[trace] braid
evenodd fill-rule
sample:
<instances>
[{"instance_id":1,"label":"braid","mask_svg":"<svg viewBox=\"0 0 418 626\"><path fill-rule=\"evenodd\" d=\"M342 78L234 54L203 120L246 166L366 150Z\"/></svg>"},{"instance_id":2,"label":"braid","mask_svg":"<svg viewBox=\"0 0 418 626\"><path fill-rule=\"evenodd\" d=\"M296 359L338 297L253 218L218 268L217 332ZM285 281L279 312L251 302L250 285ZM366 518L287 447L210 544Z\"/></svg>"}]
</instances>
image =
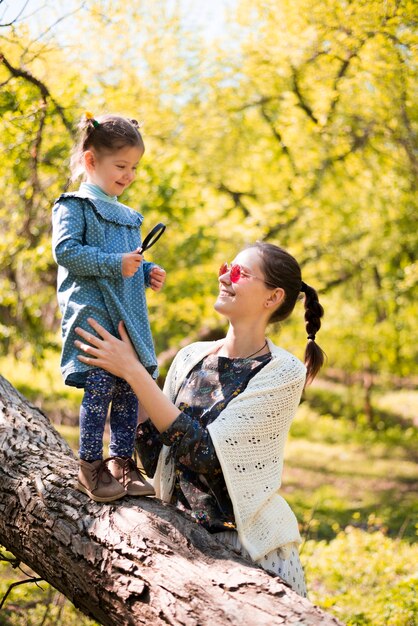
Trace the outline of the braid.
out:
<instances>
[{"instance_id":1,"label":"braid","mask_svg":"<svg viewBox=\"0 0 418 626\"><path fill-rule=\"evenodd\" d=\"M317 292L303 281L301 290L305 295L304 301L305 311L305 324L308 341L305 352L305 364L307 368L307 385L313 380L324 363L325 355L323 351L315 341L316 335L321 326L321 318L324 314L323 308L319 302Z\"/></svg>"},{"instance_id":2,"label":"braid","mask_svg":"<svg viewBox=\"0 0 418 626\"><path fill-rule=\"evenodd\" d=\"M325 354L315 341L316 334L321 326L321 318L325 312L319 302L317 292L311 287L302 281L300 267L296 259L283 249L273 244L258 241L250 247L256 248L261 255L263 272L266 286L273 289L280 288L284 290L285 296L279 307L274 310L270 317L269 322L279 322L289 317L293 310L301 292L305 294L304 300L305 312L305 324L308 337L308 342L305 352L305 364L307 368L306 384L311 383L324 363Z\"/></svg>"}]
</instances>

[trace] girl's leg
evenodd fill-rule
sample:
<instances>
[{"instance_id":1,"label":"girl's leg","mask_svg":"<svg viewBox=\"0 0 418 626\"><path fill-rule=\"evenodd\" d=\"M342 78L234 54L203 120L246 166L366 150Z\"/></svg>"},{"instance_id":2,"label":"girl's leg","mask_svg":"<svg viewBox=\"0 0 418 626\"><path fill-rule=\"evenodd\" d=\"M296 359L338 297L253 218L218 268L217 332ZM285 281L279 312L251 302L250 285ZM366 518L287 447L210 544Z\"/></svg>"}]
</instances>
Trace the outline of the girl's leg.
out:
<instances>
[{"instance_id":1,"label":"girl's leg","mask_svg":"<svg viewBox=\"0 0 418 626\"><path fill-rule=\"evenodd\" d=\"M102 459L103 453L103 437L106 419L108 411L115 385L115 377L102 369L94 368L88 374L85 386L85 390L80 412L80 442L79 455L80 459L91 462Z\"/></svg>"},{"instance_id":2,"label":"girl's leg","mask_svg":"<svg viewBox=\"0 0 418 626\"><path fill-rule=\"evenodd\" d=\"M123 379L116 379L116 383L112 403L110 419L111 430L110 457L109 468L112 474L123 486L129 496L137 496L156 495L153 487L145 480L144 476L135 463L132 458L134 447L138 417L138 400L130 386Z\"/></svg>"},{"instance_id":3,"label":"girl's leg","mask_svg":"<svg viewBox=\"0 0 418 626\"><path fill-rule=\"evenodd\" d=\"M134 450L135 439L138 417L138 399L129 384L123 379L117 378L115 381L110 418L111 438L109 451L111 457L120 457L131 458Z\"/></svg>"},{"instance_id":4,"label":"girl's leg","mask_svg":"<svg viewBox=\"0 0 418 626\"><path fill-rule=\"evenodd\" d=\"M115 385L115 378L103 370L95 368L88 373L85 388L85 392L80 412L80 443L79 456L80 456L77 488L95 501L102 502L111 502L120 498L126 494L126 490L112 475L107 465L107 461L102 461L103 447L103 434L108 410Z\"/></svg>"}]
</instances>

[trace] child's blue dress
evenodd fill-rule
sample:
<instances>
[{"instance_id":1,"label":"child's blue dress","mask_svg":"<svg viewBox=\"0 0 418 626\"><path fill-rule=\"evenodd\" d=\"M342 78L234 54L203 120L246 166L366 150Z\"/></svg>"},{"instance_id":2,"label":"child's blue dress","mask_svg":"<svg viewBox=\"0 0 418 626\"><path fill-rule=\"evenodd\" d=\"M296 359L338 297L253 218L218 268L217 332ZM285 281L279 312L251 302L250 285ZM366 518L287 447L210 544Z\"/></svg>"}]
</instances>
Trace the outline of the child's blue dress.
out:
<instances>
[{"instance_id":1,"label":"child's blue dress","mask_svg":"<svg viewBox=\"0 0 418 626\"><path fill-rule=\"evenodd\" d=\"M86 376L91 367L76 359L80 352L73 344L77 337L74 329L78 326L93 332L87 321L87 317L92 317L111 333L118 336L118 322L123 321L140 360L155 379L158 375L157 362L149 322L144 288L149 285L150 271L155 264L143 261L135 275L129 278L122 277L122 255L137 249L141 244L140 227L143 221L142 215L117 201L116 197L108 196L94 184L82 183L78 192L60 195L53 208L53 254L58 266L58 300L62 316L62 332L63 342L61 362L61 369L66 384L78 387L84 387Z\"/></svg>"}]
</instances>

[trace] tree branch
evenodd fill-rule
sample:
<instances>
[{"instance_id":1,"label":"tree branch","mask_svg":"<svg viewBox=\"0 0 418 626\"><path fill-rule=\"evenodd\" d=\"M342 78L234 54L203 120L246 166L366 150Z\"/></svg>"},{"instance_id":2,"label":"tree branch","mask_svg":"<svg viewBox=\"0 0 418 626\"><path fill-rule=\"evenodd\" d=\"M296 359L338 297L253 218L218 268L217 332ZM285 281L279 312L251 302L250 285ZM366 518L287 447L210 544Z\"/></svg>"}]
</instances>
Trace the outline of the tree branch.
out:
<instances>
[{"instance_id":1,"label":"tree branch","mask_svg":"<svg viewBox=\"0 0 418 626\"><path fill-rule=\"evenodd\" d=\"M282 135L277 129L272 119L265 108L264 103L260 107L261 114L264 119L268 124L274 136L278 142L283 152L287 157L292 170L294 175L298 174L296 166L290 151L288 147L284 141Z\"/></svg>"},{"instance_id":2,"label":"tree branch","mask_svg":"<svg viewBox=\"0 0 418 626\"><path fill-rule=\"evenodd\" d=\"M38 585L38 582L45 580L37 577L33 577L27 580L19 581L18 581L14 583L10 584L0 603L0 610L2 609L4 604L12 589L23 584L34 583Z\"/></svg>"},{"instance_id":3,"label":"tree branch","mask_svg":"<svg viewBox=\"0 0 418 626\"><path fill-rule=\"evenodd\" d=\"M241 198L245 196L255 198L255 194L251 192L242 192L234 191L228 187L224 183L220 183L217 187L218 191L225 193L231 197L234 203L234 208L239 208L242 212L244 217L250 217L250 212L243 202Z\"/></svg>"},{"instance_id":4,"label":"tree branch","mask_svg":"<svg viewBox=\"0 0 418 626\"><path fill-rule=\"evenodd\" d=\"M0 543L41 577L67 596L79 609L105 626L174 625L205 626L280 625L294 621L309 626L336 626L340 622L296 594L283 582L229 550L213 536L174 507L152 498L129 498L109 504L95 503L75 489L77 463L69 447L52 427L46 416L28 402L0 376Z\"/></svg>"},{"instance_id":5,"label":"tree branch","mask_svg":"<svg viewBox=\"0 0 418 626\"><path fill-rule=\"evenodd\" d=\"M36 86L39 90L44 101L48 99L52 102L65 127L72 136L74 133L71 123L67 118L62 107L55 101L46 85L40 80L34 76L30 71L14 67L6 58L3 53L0 52L0 60L14 77L22 78Z\"/></svg>"},{"instance_id":6,"label":"tree branch","mask_svg":"<svg viewBox=\"0 0 418 626\"><path fill-rule=\"evenodd\" d=\"M22 15L26 8L29 2L29 0L26 0L25 4L24 5L18 14L11 22L2 24L0 22L0 28L9 27L13 25L19 18ZM1 1L0 3L1 5Z\"/></svg>"},{"instance_id":7,"label":"tree branch","mask_svg":"<svg viewBox=\"0 0 418 626\"><path fill-rule=\"evenodd\" d=\"M302 94L299 84L299 77L297 69L291 65L292 72L292 76L293 90L297 97L299 106L305 111L309 118L313 121L315 125L319 125L319 121L313 112L312 108L309 105Z\"/></svg>"}]
</instances>

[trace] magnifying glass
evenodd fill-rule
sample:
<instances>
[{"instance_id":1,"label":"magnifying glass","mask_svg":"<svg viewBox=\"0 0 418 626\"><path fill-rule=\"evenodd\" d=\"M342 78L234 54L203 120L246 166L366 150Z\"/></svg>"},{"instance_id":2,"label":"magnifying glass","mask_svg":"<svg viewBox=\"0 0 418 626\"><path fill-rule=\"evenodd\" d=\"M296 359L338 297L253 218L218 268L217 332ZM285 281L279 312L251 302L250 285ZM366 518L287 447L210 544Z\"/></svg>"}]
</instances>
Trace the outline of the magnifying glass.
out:
<instances>
[{"instance_id":1,"label":"magnifying glass","mask_svg":"<svg viewBox=\"0 0 418 626\"><path fill-rule=\"evenodd\" d=\"M154 245L159 239L165 231L166 227L163 223L158 223L147 235L143 241L141 247L137 250L141 254Z\"/></svg>"}]
</instances>

